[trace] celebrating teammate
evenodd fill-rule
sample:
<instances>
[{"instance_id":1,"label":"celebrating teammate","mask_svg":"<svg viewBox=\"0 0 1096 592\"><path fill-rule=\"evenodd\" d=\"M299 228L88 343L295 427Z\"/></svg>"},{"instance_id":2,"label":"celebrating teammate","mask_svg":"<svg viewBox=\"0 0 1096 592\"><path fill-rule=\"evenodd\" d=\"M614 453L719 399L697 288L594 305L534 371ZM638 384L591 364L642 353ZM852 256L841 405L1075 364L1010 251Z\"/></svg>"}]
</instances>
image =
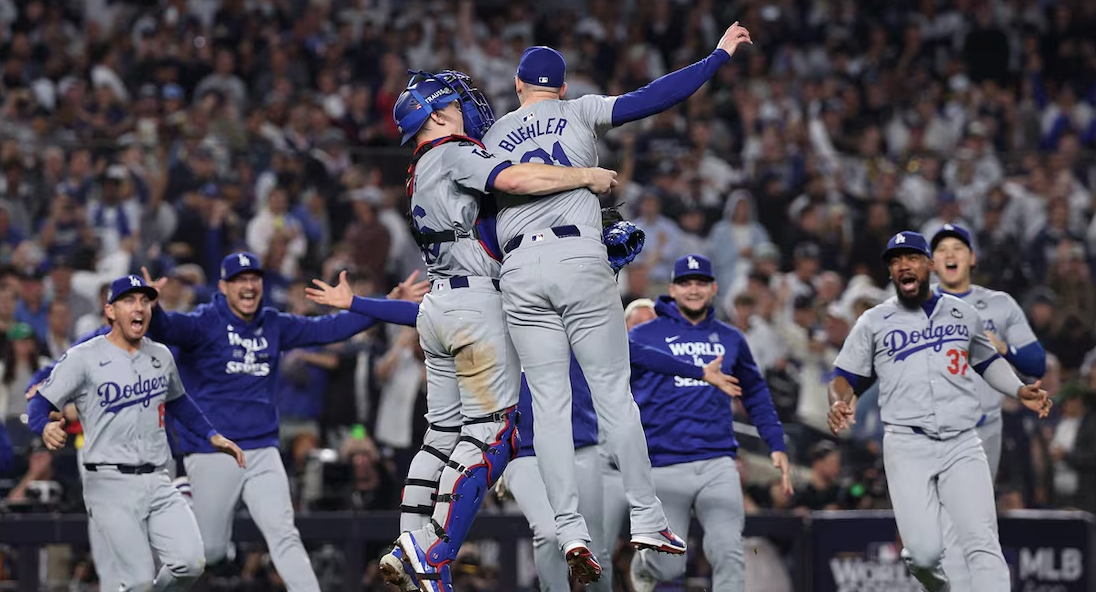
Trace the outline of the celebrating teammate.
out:
<instances>
[{"instance_id":1,"label":"celebrating teammate","mask_svg":"<svg viewBox=\"0 0 1096 592\"><path fill-rule=\"evenodd\" d=\"M163 420L166 409L213 450L233 457L234 471L246 466L245 455L237 445L219 434L185 391L173 357L167 347L146 338L157 291L135 276L125 276L111 283L105 308L112 330L67 351L28 404L29 423L52 451L65 446L65 420L58 412L68 403L75 403L85 433L84 468L84 496L90 520L100 536L92 544L105 544L106 549L95 549L94 556L108 558L111 569L101 574L103 590L188 590L201 575L205 563L199 530L189 506L170 481L165 466L170 458ZM163 565L155 574L154 552Z\"/></svg>"},{"instance_id":2,"label":"celebrating teammate","mask_svg":"<svg viewBox=\"0 0 1096 592\"><path fill-rule=\"evenodd\" d=\"M905 230L891 238L883 255L898 294L864 313L856 322L836 359L834 376L829 387L829 427L836 434L848 426L854 415L857 387L867 382L874 371L879 381L881 417L885 427L884 466L899 533L905 546L902 553L913 576L929 590L942 590L948 583L940 568L944 548L941 513L947 510L971 573L972 589L978 592L1008 592L1010 575L999 544L993 490L987 459L975 428L982 414L974 371L992 388L1016 398L1045 418L1051 403L1040 383L1025 386L995 349L974 306L950 295L933 293L928 286L933 256L923 235Z\"/></svg>"},{"instance_id":3,"label":"celebrating teammate","mask_svg":"<svg viewBox=\"0 0 1096 592\"><path fill-rule=\"evenodd\" d=\"M204 545L208 565L224 560L231 537L235 509L241 496L268 545L274 566L290 592L319 592L319 585L295 525L287 476L278 448L279 422L273 398L281 353L289 349L344 341L377 323L374 318L344 313L313 318L288 314L263 306L263 271L255 254L240 252L223 258L218 292L212 301L186 314L153 309L149 330L151 337L180 348L178 363L182 382L217 427L238 442L247 457L247 471L237 471L202 438L202 434L182 426L178 431L179 446L190 483L193 507ZM145 270L146 280L154 286L162 285L163 279L151 283Z\"/></svg>"},{"instance_id":4,"label":"celebrating teammate","mask_svg":"<svg viewBox=\"0 0 1096 592\"><path fill-rule=\"evenodd\" d=\"M575 573L595 573L600 567L590 548L590 533L579 511L570 419L572 399L568 375L572 350L590 384L600 429L611 454L619 460L632 515L631 544L674 554L685 554L687 544L670 530L650 475L650 464L638 411L630 394L627 337L622 306L602 238L600 204L595 192L579 189L543 199L500 198L497 229L505 253L500 279L507 325L529 382L535 413L538 463L556 519L557 540ZM564 101L566 64L560 52L547 47L532 47L523 52L514 83L522 106L500 119L486 134L485 143L493 153L525 162L545 162L569 167L597 165L596 137L610 128L663 111L688 98L727 62L741 43L751 43L748 31L736 23L729 28L713 53L702 61L662 77L639 90L617 97L589 95L573 101Z\"/></svg>"},{"instance_id":5,"label":"celebrating teammate","mask_svg":"<svg viewBox=\"0 0 1096 592\"><path fill-rule=\"evenodd\" d=\"M975 307L983 321L985 332L999 354L1022 374L1040 379L1046 371L1046 353L1029 325L1022 309L1009 294L971 284L971 269L977 262L970 233L960 226L945 224L932 238L930 243L935 271L940 283L934 288L937 293L952 295ZM992 481L995 481L1001 454L1002 438L1001 407L1002 395L982 380L976 379L976 389L983 412L975 427L987 457ZM943 568L954 590L971 589L970 574L960 548L956 531L945 513L944 534L945 553Z\"/></svg>"},{"instance_id":6,"label":"celebrating teammate","mask_svg":"<svg viewBox=\"0 0 1096 592\"><path fill-rule=\"evenodd\" d=\"M639 407L651 457L654 481L673 530L687 537L693 510L704 528L704 553L712 567L712 590L743 590L745 586L745 561L742 538L745 516L735 456L738 446L733 429L733 409L726 397L710 384L683 375L671 376L645 371L632 375L632 391ZM695 253L675 260L669 295L658 298L655 308L657 318L633 328L630 338L696 365L721 363L722 371L738 378L742 400L755 426L769 447L774 467L781 469L785 494L792 494L783 430L768 390L742 333L717 319L712 305L718 291L709 259ZM633 556L631 567L632 586L636 592L652 592L659 581L675 580L685 572L685 557L659 555L645 549ZM605 531L610 540L618 535L626 510L622 491L606 490ZM610 472L605 479L607 487L619 489L621 480Z\"/></svg>"},{"instance_id":7,"label":"celebrating teammate","mask_svg":"<svg viewBox=\"0 0 1096 592\"><path fill-rule=\"evenodd\" d=\"M437 74L418 72L397 100L392 114L405 142L415 139L416 147L409 170L407 185L415 239L422 250L432 288L421 306L417 325L427 368L429 429L422 449L412 462L403 499L402 533L393 552L381 559L385 580L411 590L416 581L426 590L451 590L449 563L455 559L486 491L497 481L517 450L517 408L520 366L505 326L498 290L500 254L494 232L494 204L489 195L493 190L522 195L545 195L581 188L602 194L616 182L614 172L596 168L567 168L531 163L516 164L488 153L479 139L495 119L487 103L465 74L447 70ZM419 528L407 528L413 512L419 512ZM403 561L411 566L415 575L405 573Z\"/></svg>"}]
</instances>

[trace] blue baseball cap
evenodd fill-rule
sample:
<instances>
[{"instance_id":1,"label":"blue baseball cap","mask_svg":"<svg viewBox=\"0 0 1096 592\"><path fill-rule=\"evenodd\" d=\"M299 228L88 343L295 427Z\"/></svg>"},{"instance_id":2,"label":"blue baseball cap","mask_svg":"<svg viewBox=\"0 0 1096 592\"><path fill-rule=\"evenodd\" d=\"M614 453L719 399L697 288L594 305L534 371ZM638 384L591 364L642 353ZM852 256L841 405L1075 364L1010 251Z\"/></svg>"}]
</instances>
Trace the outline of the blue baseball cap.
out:
<instances>
[{"instance_id":1,"label":"blue baseball cap","mask_svg":"<svg viewBox=\"0 0 1096 592\"><path fill-rule=\"evenodd\" d=\"M249 252L237 252L227 256L222 260L221 269L221 280L228 281L243 273L249 272L264 275L258 256Z\"/></svg>"},{"instance_id":2,"label":"blue baseball cap","mask_svg":"<svg viewBox=\"0 0 1096 592\"><path fill-rule=\"evenodd\" d=\"M906 251L912 251L924 255L930 259L933 257L927 241L923 235L919 233L911 231L902 231L892 237L888 242L887 247L882 254L882 258L884 262L889 264L890 260L895 253Z\"/></svg>"},{"instance_id":3,"label":"blue baseball cap","mask_svg":"<svg viewBox=\"0 0 1096 592\"><path fill-rule=\"evenodd\" d=\"M158 297L158 291L145 283L142 277L134 275L129 275L118 278L111 282L107 296L107 303L112 304L121 297L131 292L140 292L146 294L150 300L156 300Z\"/></svg>"},{"instance_id":4,"label":"blue baseball cap","mask_svg":"<svg viewBox=\"0 0 1096 592\"><path fill-rule=\"evenodd\" d=\"M184 98L184 90L180 85L173 83L167 83L162 90L162 97L166 100L180 100Z\"/></svg>"},{"instance_id":5,"label":"blue baseball cap","mask_svg":"<svg viewBox=\"0 0 1096 592\"><path fill-rule=\"evenodd\" d=\"M516 75L522 81L534 85L552 88L561 88L564 82L566 73L566 63L562 54L553 48L545 46L534 46L526 49L523 53L519 63Z\"/></svg>"},{"instance_id":6,"label":"blue baseball cap","mask_svg":"<svg viewBox=\"0 0 1096 592\"><path fill-rule=\"evenodd\" d=\"M709 259L699 254L690 254L679 258L675 261L671 278L672 283L689 278L701 278L711 281L715 279L712 270L712 265Z\"/></svg>"},{"instance_id":7,"label":"blue baseball cap","mask_svg":"<svg viewBox=\"0 0 1096 592\"><path fill-rule=\"evenodd\" d=\"M951 237L955 238L966 244L967 247L973 251L973 243L971 233L963 227L951 224L944 224L933 236L930 243L930 249L934 252L939 242L946 238Z\"/></svg>"}]
</instances>

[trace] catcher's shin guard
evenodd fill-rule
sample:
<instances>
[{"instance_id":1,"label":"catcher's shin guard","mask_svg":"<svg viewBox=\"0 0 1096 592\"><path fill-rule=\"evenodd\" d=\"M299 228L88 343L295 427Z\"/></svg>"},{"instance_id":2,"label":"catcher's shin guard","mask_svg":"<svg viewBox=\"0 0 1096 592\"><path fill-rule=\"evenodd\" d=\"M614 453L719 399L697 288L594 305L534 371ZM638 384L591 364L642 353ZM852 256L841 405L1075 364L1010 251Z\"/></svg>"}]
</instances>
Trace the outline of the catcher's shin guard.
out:
<instances>
[{"instance_id":1,"label":"catcher's shin guard","mask_svg":"<svg viewBox=\"0 0 1096 592\"><path fill-rule=\"evenodd\" d=\"M461 430L461 426L442 426L431 424L426 432L422 446L411 462L401 497L400 530L405 531L415 530L427 526L434 511L434 504L442 471L457 445Z\"/></svg>"},{"instance_id":2,"label":"catcher's shin guard","mask_svg":"<svg viewBox=\"0 0 1096 592\"><path fill-rule=\"evenodd\" d=\"M430 526L438 538L426 551L426 561L435 568L440 568L454 560L467 535L478 509L496 481L501 477L508 464L517 454L519 447L519 436L517 430L518 413L515 406L483 418L469 420L464 426L460 440L449 462L443 472L436 503L437 507Z\"/></svg>"}]
</instances>

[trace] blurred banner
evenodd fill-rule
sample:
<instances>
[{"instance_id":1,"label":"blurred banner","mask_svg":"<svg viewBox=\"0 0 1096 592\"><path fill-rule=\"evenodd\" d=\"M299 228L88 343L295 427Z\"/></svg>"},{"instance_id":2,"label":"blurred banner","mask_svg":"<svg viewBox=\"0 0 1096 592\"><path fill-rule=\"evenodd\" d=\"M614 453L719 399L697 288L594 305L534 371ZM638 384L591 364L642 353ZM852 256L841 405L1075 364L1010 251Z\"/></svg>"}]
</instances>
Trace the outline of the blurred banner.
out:
<instances>
[{"instance_id":1,"label":"blurred banner","mask_svg":"<svg viewBox=\"0 0 1096 592\"><path fill-rule=\"evenodd\" d=\"M811 513L811 521L814 592L920 592L921 586L909 574L901 558L896 526L891 512L833 511ZM999 520L999 531L1003 552L1011 571L1012 591L1017 592L1090 592L1096 590L1096 521L1090 513L1064 511L1016 511L1003 514Z\"/></svg>"}]
</instances>

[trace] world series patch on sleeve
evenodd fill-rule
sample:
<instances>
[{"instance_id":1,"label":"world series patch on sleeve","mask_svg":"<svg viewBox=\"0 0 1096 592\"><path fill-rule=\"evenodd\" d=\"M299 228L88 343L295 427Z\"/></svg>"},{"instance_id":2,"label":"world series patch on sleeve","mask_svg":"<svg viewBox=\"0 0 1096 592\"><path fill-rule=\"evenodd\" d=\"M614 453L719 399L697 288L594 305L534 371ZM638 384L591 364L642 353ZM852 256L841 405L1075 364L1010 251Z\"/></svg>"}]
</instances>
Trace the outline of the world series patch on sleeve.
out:
<instances>
[{"instance_id":1,"label":"world series patch on sleeve","mask_svg":"<svg viewBox=\"0 0 1096 592\"><path fill-rule=\"evenodd\" d=\"M645 240L645 232L632 223L625 220L616 207L602 208L603 240L607 248L609 261L614 273L618 273L621 269L635 259L642 250Z\"/></svg>"}]
</instances>

